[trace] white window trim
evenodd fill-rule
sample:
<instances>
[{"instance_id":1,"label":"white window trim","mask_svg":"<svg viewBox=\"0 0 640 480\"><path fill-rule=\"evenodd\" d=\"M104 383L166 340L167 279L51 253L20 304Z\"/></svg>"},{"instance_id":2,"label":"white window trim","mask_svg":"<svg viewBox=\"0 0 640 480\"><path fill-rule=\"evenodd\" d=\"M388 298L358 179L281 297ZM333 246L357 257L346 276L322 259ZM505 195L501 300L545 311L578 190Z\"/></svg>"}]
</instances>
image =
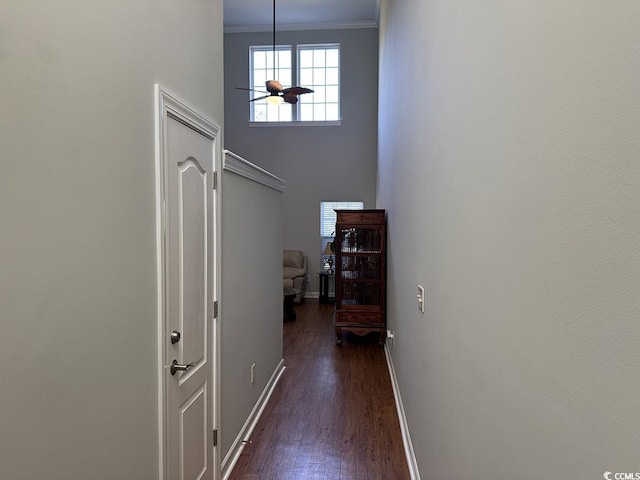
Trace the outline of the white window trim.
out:
<instances>
[{"instance_id":1,"label":"white window trim","mask_svg":"<svg viewBox=\"0 0 640 480\"><path fill-rule=\"evenodd\" d=\"M253 51L273 52L273 45L251 45L249 48L249 88L253 88L254 78L254 68ZM275 47L276 52L281 51L289 51L291 58L291 75L293 81L295 79L294 72L296 72L296 66L293 51L293 45L289 44L277 44ZM250 123L264 123L259 121L254 120L254 109L252 105L250 107ZM256 92L248 92L255 96L260 96L264 93ZM290 123L296 120L289 121L269 122L267 123Z\"/></svg>"},{"instance_id":2,"label":"white window trim","mask_svg":"<svg viewBox=\"0 0 640 480\"><path fill-rule=\"evenodd\" d=\"M309 121L293 120L291 121L268 122L250 121L249 124L250 127L307 127L326 126L340 126L343 120L321 121Z\"/></svg>"},{"instance_id":3,"label":"white window trim","mask_svg":"<svg viewBox=\"0 0 640 480\"><path fill-rule=\"evenodd\" d=\"M253 118L254 113L252 107L250 110L250 119L248 123L250 127L287 127L291 126L300 127L316 127L341 126L342 122L342 97L341 93L342 85L342 65L341 44L339 43L310 43L287 45L289 44L276 45L276 49L290 49L292 53L292 59L295 59L295 63L292 63L292 79L294 84L299 82L300 71L299 67L301 47L306 48L318 47L319 48L329 48L336 47L340 50L339 73L339 114L340 118L336 120L315 120L307 121L299 119L300 115L300 103L295 105L295 118L289 121L255 121ZM252 53L253 49L263 49L273 48L267 45L251 45L249 48L249 66L250 86L253 81L253 62ZM296 50L295 57L293 54L294 45Z\"/></svg>"},{"instance_id":4,"label":"white window trim","mask_svg":"<svg viewBox=\"0 0 640 480\"><path fill-rule=\"evenodd\" d=\"M339 108L338 116L338 120L328 120L326 122L339 121L342 119L342 51L340 43L313 43L311 44L296 44L296 77L300 77L300 61L301 51L306 50L334 49L337 48L339 57L338 66L338 110ZM297 119L300 119L300 101L296 107L296 115ZM296 120L303 123L320 122L325 122L320 120L304 121L305 120Z\"/></svg>"}]
</instances>

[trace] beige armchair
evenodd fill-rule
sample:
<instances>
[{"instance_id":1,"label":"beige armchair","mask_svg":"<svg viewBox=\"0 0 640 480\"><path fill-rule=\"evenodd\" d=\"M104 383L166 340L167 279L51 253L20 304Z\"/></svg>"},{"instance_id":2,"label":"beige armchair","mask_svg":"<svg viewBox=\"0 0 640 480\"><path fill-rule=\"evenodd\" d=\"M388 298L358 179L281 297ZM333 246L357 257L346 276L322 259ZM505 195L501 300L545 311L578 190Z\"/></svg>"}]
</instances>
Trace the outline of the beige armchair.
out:
<instances>
[{"instance_id":1,"label":"beige armchair","mask_svg":"<svg viewBox=\"0 0 640 480\"><path fill-rule=\"evenodd\" d=\"M307 257L299 250L283 250L283 288L294 288L300 290L300 293L295 296L294 303L301 303L304 298L306 285L307 265Z\"/></svg>"}]
</instances>

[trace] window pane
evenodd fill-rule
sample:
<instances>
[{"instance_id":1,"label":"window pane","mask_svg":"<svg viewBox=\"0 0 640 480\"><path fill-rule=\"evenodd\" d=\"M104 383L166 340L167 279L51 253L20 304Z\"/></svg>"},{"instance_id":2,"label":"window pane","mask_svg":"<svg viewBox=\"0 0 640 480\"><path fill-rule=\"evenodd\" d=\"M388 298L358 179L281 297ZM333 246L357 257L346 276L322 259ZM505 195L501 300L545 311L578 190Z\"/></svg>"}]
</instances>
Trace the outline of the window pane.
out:
<instances>
[{"instance_id":1,"label":"window pane","mask_svg":"<svg viewBox=\"0 0 640 480\"><path fill-rule=\"evenodd\" d=\"M272 52L265 52L265 68L271 71L273 70L273 56Z\"/></svg>"},{"instance_id":2,"label":"window pane","mask_svg":"<svg viewBox=\"0 0 640 480\"><path fill-rule=\"evenodd\" d=\"M286 88L292 86L291 76L291 72L290 68L285 70L281 69L278 72L278 79L284 88Z\"/></svg>"},{"instance_id":3,"label":"window pane","mask_svg":"<svg viewBox=\"0 0 640 480\"><path fill-rule=\"evenodd\" d=\"M278 113L278 106L267 103L266 102L267 117L267 121L278 121L279 117Z\"/></svg>"},{"instance_id":4,"label":"window pane","mask_svg":"<svg viewBox=\"0 0 640 480\"><path fill-rule=\"evenodd\" d=\"M339 50L337 49L327 49L326 52L326 66L329 67L338 67L339 65Z\"/></svg>"},{"instance_id":5,"label":"window pane","mask_svg":"<svg viewBox=\"0 0 640 480\"><path fill-rule=\"evenodd\" d=\"M254 110L254 121L266 121L266 104L263 104L259 105L255 105Z\"/></svg>"},{"instance_id":6,"label":"window pane","mask_svg":"<svg viewBox=\"0 0 640 480\"><path fill-rule=\"evenodd\" d=\"M314 120L319 121L324 121L325 119L325 105L323 104L314 104L313 107L313 112Z\"/></svg>"},{"instance_id":7,"label":"window pane","mask_svg":"<svg viewBox=\"0 0 640 480\"><path fill-rule=\"evenodd\" d=\"M313 106L310 104L305 104L300 106L300 120L303 121L312 121L313 119Z\"/></svg>"},{"instance_id":8,"label":"window pane","mask_svg":"<svg viewBox=\"0 0 640 480\"><path fill-rule=\"evenodd\" d=\"M282 68L291 68L291 52L289 51L279 51L278 54L279 67Z\"/></svg>"},{"instance_id":9,"label":"window pane","mask_svg":"<svg viewBox=\"0 0 640 480\"><path fill-rule=\"evenodd\" d=\"M280 116L279 121L292 121L292 109L291 105L287 103L284 103L279 106Z\"/></svg>"},{"instance_id":10,"label":"window pane","mask_svg":"<svg viewBox=\"0 0 640 480\"><path fill-rule=\"evenodd\" d=\"M302 86L313 86L313 70L311 69L305 68L300 70L300 76L299 85Z\"/></svg>"},{"instance_id":11,"label":"window pane","mask_svg":"<svg viewBox=\"0 0 640 480\"><path fill-rule=\"evenodd\" d=\"M314 76L313 74L314 79L313 84L316 85L324 85L325 83L325 70L323 69L314 69Z\"/></svg>"},{"instance_id":12,"label":"window pane","mask_svg":"<svg viewBox=\"0 0 640 480\"><path fill-rule=\"evenodd\" d=\"M313 96L313 101L316 103L324 103L326 100L325 87L316 87Z\"/></svg>"},{"instance_id":13,"label":"window pane","mask_svg":"<svg viewBox=\"0 0 640 480\"><path fill-rule=\"evenodd\" d=\"M314 103L314 99L315 93L309 93L311 94L307 94L301 95L299 97L299 104L301 105Z\"/></svg>"},{"instance_id":14,"label":"window pane","mask_svg":"<svg viewBox=\"0 0 640 480\"><path fill-rule=\"evenodd\" d=\"M265 90L265 83L267 79L266 77L265 70L259 70L254 73L254 79L253 88L257 88L261 90Z\"/></svg>"},{"instance_id":15,"label":"window pane","mask_svg":"<svg viewBox=\"0 0 640 480\"><path fill-rule=\"evenodd\" d=\"M312 67L313 65L313 51L311 50L300 50L300 67L305 68Z\"/></svg>"},{"instance_id":16,"label":"window pane","mask_svg":"<svg viewBox=\"0 0 640 480\"><path fill-rule=\"evenodd\" d=\"M254 51L253 54L253 65L254 69L260 69L265 68L266 64L265 55L265 53L261 51Z\"/></svg>"},{"instance_id":17,"label":"window pane","mask_svg":"<svg viewBox=\"0 0 640 480\"><path fill-rule=\"evenodd\" d=\"M335 120L339 120L339 111L338 104L326 104L326 120L329 121Z\"/></svg>"},{"instance_id":18,"label":"window pane","mask_svg":"<svg viewBox=\"0 0 640 480\"><path fill-rule=\"evenodd\" d=\"M330 69L326 69L326 83L329 85L339 85L339 69L337 68L328 68Z\"/></svg>"},{"instance_id":19,"label":"window pane","mask_svg":"<svg viewBox=\"0 0 640 480\"><path fill-rule=\"evenodd\" d=\"M328 86L330 87L326 87L326 101L328 102L337 103L339 99L339 90L337 86Z\"/></svg>"},{"instance_id":20,"label":"window pane","mask_svg":"<svg viewBox=\"0 0 640 480\"><path fill-rule=\"evenodd\" d=\"M313 62L314 62L313 66L316 67L320 68L320 67L324 68L325 66L325 50L323 49L317 49L319 50L314 50L313 55Z\"/></svg>"}]
</instances>

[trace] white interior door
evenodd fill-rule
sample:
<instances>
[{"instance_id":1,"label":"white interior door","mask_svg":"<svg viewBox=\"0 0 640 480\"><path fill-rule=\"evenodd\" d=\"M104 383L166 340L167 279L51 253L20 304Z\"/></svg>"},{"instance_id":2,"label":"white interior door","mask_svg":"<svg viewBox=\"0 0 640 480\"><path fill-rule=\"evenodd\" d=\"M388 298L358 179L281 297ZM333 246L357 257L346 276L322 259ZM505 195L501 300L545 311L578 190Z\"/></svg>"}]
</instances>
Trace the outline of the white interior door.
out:
<instances>
[{"instance_id":1,"label":"white interior door","mask_svg":"<svg viewBox=\"0 0 640 480\"><path fill-rule=\"evenodd\" d=\"M164 253L161 268L163 280L161 289L164 298L161 342L163 354L162 392L163 412L163 477L167 480L179 480L214 479L217 470L214 464L214 363L214 260L214 231L215 211L213 191L213 176L215 165L215 138L181 118L164 112L162 120L162 191L160 207L163 213L162 232Z\"/></svg>"}]
</instances>

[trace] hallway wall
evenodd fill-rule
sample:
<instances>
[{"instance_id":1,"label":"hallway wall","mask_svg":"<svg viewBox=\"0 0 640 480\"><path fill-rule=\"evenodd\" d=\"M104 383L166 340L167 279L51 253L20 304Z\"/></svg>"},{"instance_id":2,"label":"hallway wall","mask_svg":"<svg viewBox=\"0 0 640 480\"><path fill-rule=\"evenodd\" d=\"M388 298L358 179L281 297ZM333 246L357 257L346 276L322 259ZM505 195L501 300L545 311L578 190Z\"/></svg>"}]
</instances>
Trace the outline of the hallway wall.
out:
<instances>
[{"instance_id":1,"label":"hallway wall","mask_svg":"<svg viewBox=\"0 0 640 480\"><path fill-rule=\"evenodd\" d=\"M266 172L261 172L253 165L236 159L227 152L222 177L222 262L221 288L224 301L221 305L221 387L220 452L224 461L223 471L231 465L238 446L234 444L239 434L245 434L243 427L270 381L275 371L279 373L283 357L282 248L283 200L284 182ZM255 363L254 382L251 381L251 365ZM243 169L242 175L232 167L239 164ZM259 181L268 181L269 187ZM258 182L251 175L259 176Z\"/></svg>"},{"instance_id":2,"label":"hallway wall","mask_svg":"<svg viewBox=\"0 0 640 480\"><path fill-rule=\"evenodd\" d=\"M222 85L222 0L106 2L2 0L0 7L0 220L0 323L3 332L0 353L0 478L15 480L142 480L158 478L158 370L157 337L154 115L154 85L157 81L221 126L223 122Z\"/></svg>"},{"instance_id":3,"label":"hallway wall","mask_svg":"<svg viewBox=\"0 0 640 480\"><path fill-rule=\"evenodd\" d=\"M422 479L486 480L602 478L603 472L637 472L640 447L640 349L640 193L640 61L640 6L639 2L518 1L383 0L380 33L379 153L377 207L389 209L389 328L396 331L391 350ZM416 302L417 284L426 287L426 313L420 314ZM385 94L397 86L415 85L415 93L391 96Z\"/></svg>"}]
</instances>

